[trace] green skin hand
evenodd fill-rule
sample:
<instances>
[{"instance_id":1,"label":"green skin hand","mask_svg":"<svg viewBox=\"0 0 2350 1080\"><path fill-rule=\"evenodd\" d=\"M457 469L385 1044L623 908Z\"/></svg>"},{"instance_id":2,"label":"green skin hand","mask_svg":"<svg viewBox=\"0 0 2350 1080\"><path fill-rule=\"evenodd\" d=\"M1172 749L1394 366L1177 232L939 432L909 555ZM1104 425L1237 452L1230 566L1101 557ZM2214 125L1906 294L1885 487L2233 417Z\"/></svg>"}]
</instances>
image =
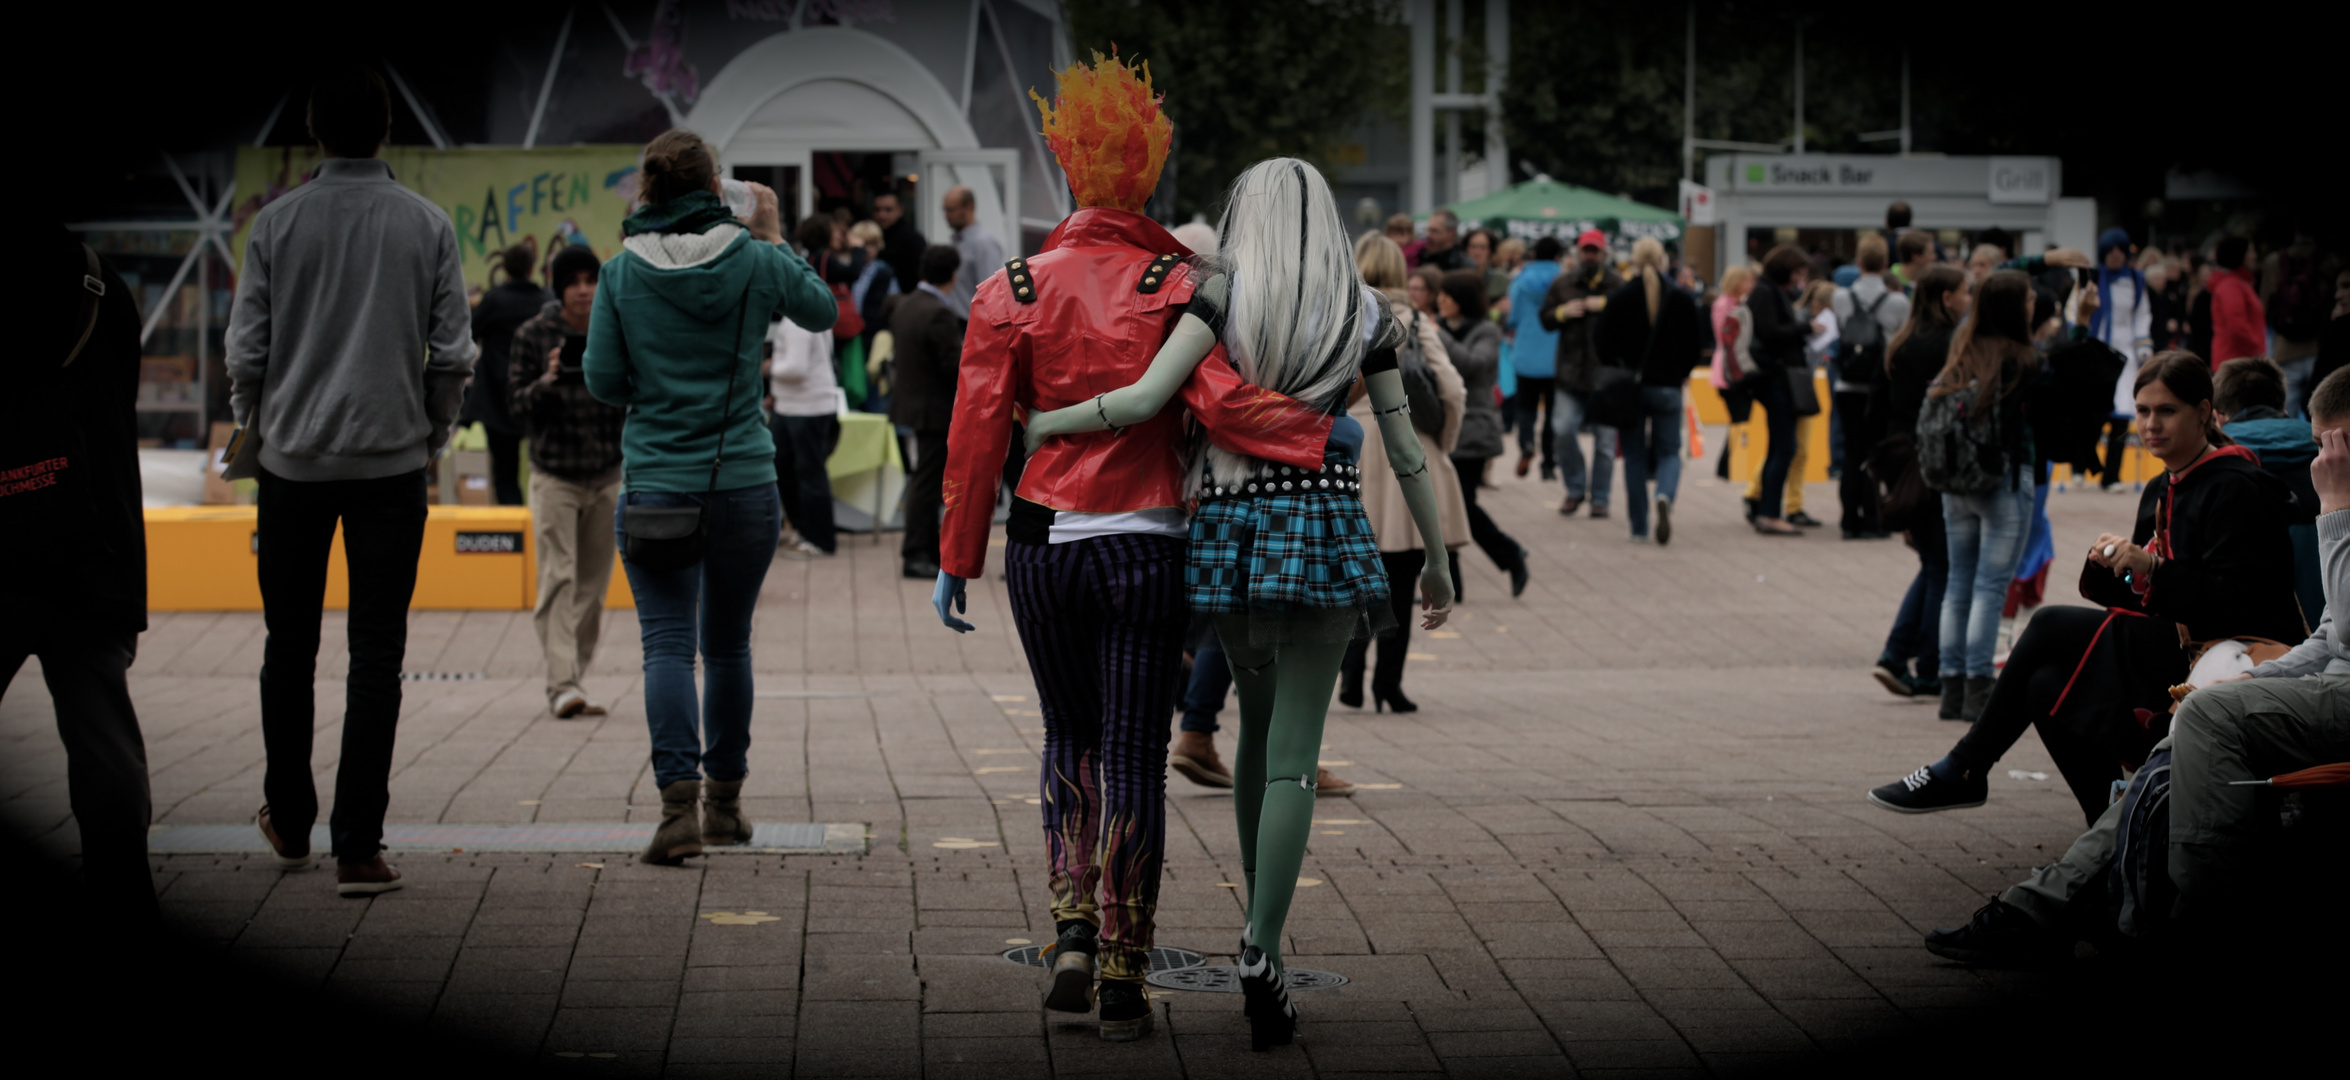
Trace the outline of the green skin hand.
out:
<instances>
[{"instance_id":1,"label":"green skin hand","mask_svg":"<svg viewBox=\"0 0 2350 1080\"><path fill-rule=\"evenodd\" d=\"M1235 808L1250 912L1248 940L1263 949L1278 971L1287 971L1280 947L1312 823L1315 780L1327 705L1346 650L1345 644L1295 643L1273 648L1252 643L1247 616L1219 615L1214 619L1239 693L1240 729L1234 769ZM1026 427L1030 453L1049 437L1128 426L1156 415L1215 344L1215 335L1204 322L1187 313L1139 381L1082 404L1032 415ZM1419 437L1410 420L1400 373L1390 369L1365 379L1391 465L1426 550L1445 551L1433 484ZM1448 617L1453 590L1446 559L1427 559L1420 583L1425 629L1441 627Z\"/></svg>"}]
</instances>

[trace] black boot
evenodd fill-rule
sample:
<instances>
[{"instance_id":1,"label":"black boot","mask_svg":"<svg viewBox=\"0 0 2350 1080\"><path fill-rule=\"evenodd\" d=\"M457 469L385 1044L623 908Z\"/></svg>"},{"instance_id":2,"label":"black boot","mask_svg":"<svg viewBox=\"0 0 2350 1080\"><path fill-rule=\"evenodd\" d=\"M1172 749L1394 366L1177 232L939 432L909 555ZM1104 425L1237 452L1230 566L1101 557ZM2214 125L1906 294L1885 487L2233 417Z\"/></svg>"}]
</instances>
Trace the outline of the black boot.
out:
<instances>
[{"instance_id":1,"label":"black boot","mask_svg":"<svg viewBox=\"0 0 2350 1080\"><path fill-rule=\"evenodd\" d=\"M1092 1011L1094 1003L1094 981L1098 948L1097 929L1090 923L1080 920L1071 920L1061 924L1058 939L1051 952L1051 981L1045 1001L1046 1008L1057 1011L1080 1013Z\"/></svg>"},{"instance_id":2,"label":"black boot","mask_svg":"<svg viewBox=\"0 0 2350 1080\"><path fill-rule=\"evenodd\" d=\"M1964 681L1964 698L1960 718L1971 724L1983 716L1996 683L1996 678L1968 676Z\"/></svg>"},{"instance_id":3,"label":"black boot","mask_svg":"<svg viewBox=\"0 0 2350 1080\"><path fill-rule=\"evenodd\" d=\"M1949 677L1941 680L1940 688L1941 700L1938 716L1943 720L1958 720L1963 718L1963 709L1966 697L1965 688L1966 679L1960 677Z\"/></svg>"},{"instance_id":4,"label":"black boot","mask_svg":"<svg viewBox=\"0 0 2350 1080\"><path fill-rule=\"evenodd\" d=\"M1975 913L1967 926L1932 931L1925 938L1926 949L1935 955L1967 964L1997 967L2035 967L2069 958L2071 944L2058 935L2042 927L2023 911L1995 898Z\"/></svg>"}]
</instances>

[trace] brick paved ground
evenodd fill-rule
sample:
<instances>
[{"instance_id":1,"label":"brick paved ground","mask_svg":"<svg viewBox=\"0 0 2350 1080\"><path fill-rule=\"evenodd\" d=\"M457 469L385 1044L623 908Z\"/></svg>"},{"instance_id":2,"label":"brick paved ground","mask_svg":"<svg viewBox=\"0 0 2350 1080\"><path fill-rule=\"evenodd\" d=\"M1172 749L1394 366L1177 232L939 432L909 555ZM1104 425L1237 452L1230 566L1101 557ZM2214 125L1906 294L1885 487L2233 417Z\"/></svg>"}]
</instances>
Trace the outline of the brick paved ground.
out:
<instances>
[{"instance_id":1,"label":"brick paved ground","mask_svg":"<svg viewBox=\"0 0 2350 1080\"><path fill-rule=\"evenodd\" d=\"M2079 813L2029 735L2006 765L2052 772L2049 782L1996 778L1989 807L1916 818L1871 809L1861 792L1939 755L1959 732L1925 705L1893 700L1864 676L1914 562L1899 544L1756 538L1738 522L1736 492L1693 468L1671 548L1629 545L1622 521L1561 520L1552 486L1505 478L1486 504L1534 554L1534 585L1517 601L1481 554L1465 555L1467 599L1448 633L1415 638L1407 688L1424 709L1404 717L1333 708L1325 759L1366 790L1322 805L1286 947L1295 964L1347 974L1349 986L1303 995L1300 1044L1252 1056L1235 996L1164 992L1159 1034L1118 1047L1037 1007L1038 975L996 955L1051 936L1032 767L1042 731L998 582L973 583L971 636L937 628L922 585L897 579L894 544L850 539L834 561L778 561L759 614L751 812L761 820L870 823L867 856L713 857L665 870L613 856L395 853L410 887L371 901L337 900L327 871L282 874L253 857L157 858L164 912L184 934L274 977L364 1003L371 1031L471 1035L496 1052L562 1069L682 1076L1208 1076L1244 1067L1275 1075L1606 1075L1867 1061L1856 1053L2062 991L2046 978L1970 971L1938 962L1917 944L2078 833ZM408 670L482 675L408 686L391 814L407 822L642 821L658 810L645 759L634 618L616 613L590 685L614 707L605 720L557 722L545 714L527 613L415 614ZM158 824L240 823L259 805L258 615L158 614L132 677L151 751ZM1230 800L1174 779L1161 943L1227 955L1242 920ZM53 849L72 849L62 755L31 667L0 702L0 814ZM2129 520L2131 501L2075 491L2051 499L2061 553ZM330 793L341 689L340 618L330 613L316 770ZM1813 486L1812 512L1833 518L1833 485Z\"/></svg>"}]
</instances>

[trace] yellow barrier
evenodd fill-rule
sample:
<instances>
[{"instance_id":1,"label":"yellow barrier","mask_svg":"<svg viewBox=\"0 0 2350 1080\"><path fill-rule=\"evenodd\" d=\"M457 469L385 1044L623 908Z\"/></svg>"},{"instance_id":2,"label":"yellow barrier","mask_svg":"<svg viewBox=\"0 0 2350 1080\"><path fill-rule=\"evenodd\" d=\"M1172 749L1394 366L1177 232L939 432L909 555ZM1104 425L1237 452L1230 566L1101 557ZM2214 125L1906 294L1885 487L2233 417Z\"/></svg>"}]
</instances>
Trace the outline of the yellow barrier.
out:
<instances>
[{"instance_id":1,"label":"yellow barrier","mask_svg":"<svg viewBox=\"0 0 2350 1080\"><path fill-rule=\"evenodd\" d=\"M528 509L516 507L431 506L428 513L412 610L527 610L535 604L535 541ZM255 562L256 507L155 507L145 510L150 610L261 610ZM325 607L347 609L349 582L341 532L338 528L328 560ZM623 571L616 565L606 599L607 608L631 608L635 605Z\"/></svg>"},{"instance_id":2,"label":"yellow barrier","mask_svg":"<svg viewBox=\"0 0 2350 1080\"><path fill-rule=\"evenodd\" d=\"M1731 424L1727 407L1719 391L1712 386L1706 372L1692 374L1686 395L1695 405L1701 424L1728 425L1731 451L1730 472L1733 482L1749 482L1758 474L1768 448L1767 427L1759 414L1742 424ZM1826 371L1814 372L1815 390L1822 407L1820 415L1808 418L1803 428L1808 446L1803 483L1827 483L1830 457L1829 421L1832 414L1832 390Z\"/></svg>"}]
</instances>

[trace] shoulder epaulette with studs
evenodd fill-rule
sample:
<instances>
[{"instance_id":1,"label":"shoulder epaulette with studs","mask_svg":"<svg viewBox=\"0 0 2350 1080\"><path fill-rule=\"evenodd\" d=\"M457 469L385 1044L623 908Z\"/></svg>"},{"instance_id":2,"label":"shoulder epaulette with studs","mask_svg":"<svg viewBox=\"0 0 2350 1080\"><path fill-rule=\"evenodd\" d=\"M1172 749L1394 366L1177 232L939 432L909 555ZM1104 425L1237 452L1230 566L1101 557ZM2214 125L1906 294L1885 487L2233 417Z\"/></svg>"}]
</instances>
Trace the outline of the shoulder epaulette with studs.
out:
<instances>
[{"instance_id":1,"label":"shoulder epaulette with studs","mask_svg":"<svg viewBox=\"0 0 2350 1080\"><path fill-rule=\"evenodd\" d=\"M1005 267L1008 277L1008 283L1016 300L1022 303L1033 303L1037 298L1033 276L1026 263L1024 258L1014 258L1006 262Z\"/></svg>"},{"instance_id":2,"label":"shoulder epaulette with studs","mask_svg":"<svg viewBox=\"0 0 2350 1080\"><path fill-rule=\"evenodd\" d=\"M1147 266L1141 279L1137 286L1137 292L1143 294L1153 294L1164 284L1178 260L1178 256L1171 254L1162 254Z\"/></svg>"}]
</instances>

